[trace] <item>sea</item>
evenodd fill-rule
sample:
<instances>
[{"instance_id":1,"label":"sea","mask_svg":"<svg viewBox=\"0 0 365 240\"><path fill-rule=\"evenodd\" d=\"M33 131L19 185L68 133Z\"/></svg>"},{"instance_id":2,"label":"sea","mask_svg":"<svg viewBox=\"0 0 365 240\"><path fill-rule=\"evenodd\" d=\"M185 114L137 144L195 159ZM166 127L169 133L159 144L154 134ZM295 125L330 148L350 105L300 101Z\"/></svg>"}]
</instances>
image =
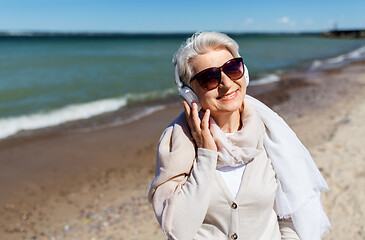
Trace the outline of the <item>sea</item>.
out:
<instances>
[{"instance_id":1,"label":"sea","mask_svg":"<svg viewBox=\"0 0 365 240\"><path fill-rule=\"evenodd\" d=\"M165 104L178 96L173 79L173 71L172 56L189 34L153 34L104 36L84 35L50 35L42 36L27 34L25 35L0 35L0 140L21 132L61 125L67 123L88 119L112 112L118 112L118 116L103 124L120 125L139 119L164 108ZM298 70L305 71L313 71L323 68L328 68L365 58L365 39L344 39L324 38L316 34L233 34L230 36L240 44L240 52L250 73L250 84L255 85L265 84L275 81L280 81L280 75L288 71Z\"/></svg>"}]
</instances>

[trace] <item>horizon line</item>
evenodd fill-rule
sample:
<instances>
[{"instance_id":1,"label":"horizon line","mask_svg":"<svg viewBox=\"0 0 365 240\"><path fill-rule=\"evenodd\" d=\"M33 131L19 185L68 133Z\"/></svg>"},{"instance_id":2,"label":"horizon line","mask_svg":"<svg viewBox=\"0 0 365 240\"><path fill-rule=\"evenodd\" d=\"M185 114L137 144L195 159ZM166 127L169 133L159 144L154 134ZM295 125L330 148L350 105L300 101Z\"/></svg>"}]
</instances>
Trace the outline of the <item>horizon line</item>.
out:
<instances>
[{"instance_id":1,"label":"horizon line","mask_svg":"<svg viewBox=\"0 0 365 240\"><path fill-rule=\"evenodd\" d=\"M38 37L47 36L51 37L64 36L64 37L69 36L101 37L114 36L185 36L193 34L196 31L186 31L164 32L142 32L120 31L64 31L54 30L50 31L46 30L0 30L0 37L20 37L25 36L32 37L30 36ZM218 31L225 33L229 35L237 36L242 35L294 35L317 34L321 34L330 32L345 31L365 31L365 29L346 29L326 30L322 31L320 30L292 31Z\"/></svg>"},{"instance_id":2,"label":"horizon line","mask_svg":"<svg viewBox=\"0 0 365 240\"><path fill-rule=\"evenodd\" d=\"M106 32L102 31L52 31L24 30L26 31L18 30L12 30L8 31L4 30L0 30L0 36L119 36L158 36L156 35L163 36L177 36L182 35L180 36L191 35L196 31L187 31L165 32L134 32L110 31ZM274 34L319 34L325 31L295 31L297 32L291 31L218 31L230 35L246 35L269 34L267 35Z\"/></svg>"}]
</instances>

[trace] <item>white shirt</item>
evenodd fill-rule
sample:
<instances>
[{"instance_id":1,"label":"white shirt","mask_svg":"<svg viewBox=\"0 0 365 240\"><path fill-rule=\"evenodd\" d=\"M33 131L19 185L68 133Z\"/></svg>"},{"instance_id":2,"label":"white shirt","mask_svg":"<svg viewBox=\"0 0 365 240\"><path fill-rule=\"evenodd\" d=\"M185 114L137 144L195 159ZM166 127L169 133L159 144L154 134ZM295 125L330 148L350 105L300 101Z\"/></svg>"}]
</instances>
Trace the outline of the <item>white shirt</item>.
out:
<instances>
[{"instance_id":1,"label":"white shirt","mask_svg":"<svg viewBox=\"0 0 365 240\"><path fill-rule=\"evenodd\" d=\"M240 187L243 175L246 165L247 164L242 164L242 165L235 167L226 166L219 169L218 169L223 179L231 193L234 198L236 197Z\"/></svg>"},{"instance_id":2,"label":"white shirt","mask_svg":"<svg viewBox=\"0 0 365 240\"><path fill-rule=\"evenodd\" d=\"M242 165L235 167L225 166L221 168L218 169L223 179L231 193L234 198L236 197L240 187L242 180L243 175L246 165L247 164L242 164ZM226 133L226 135L230 135L232 133Z\"/></svg>"}]
</instances>

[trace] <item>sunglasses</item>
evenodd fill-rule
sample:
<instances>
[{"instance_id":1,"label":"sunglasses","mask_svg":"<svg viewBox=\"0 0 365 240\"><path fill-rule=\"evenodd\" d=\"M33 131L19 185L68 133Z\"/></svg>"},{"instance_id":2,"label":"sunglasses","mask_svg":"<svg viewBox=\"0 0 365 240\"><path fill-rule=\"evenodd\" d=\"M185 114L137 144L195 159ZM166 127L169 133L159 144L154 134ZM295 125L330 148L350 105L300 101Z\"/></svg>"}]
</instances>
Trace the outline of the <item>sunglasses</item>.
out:
<instances>
[{"instance_id":1,"label":"sunglasses","mask_svg":"<svg viewBox=\"0 0 365 240\"><path fill-rule=\"evenodd\" d=\"M236 80L240 79L243 75L244 73L243 60L240 56L240 58L235 58L230 60L225 63L220 67L214 67L203 70L192 77L190 81L197 80L200 86L204 89L208 91L212 90L218 87L221 82L221 74L222 70L231 80Z\"/></svg>"}]
</instances>

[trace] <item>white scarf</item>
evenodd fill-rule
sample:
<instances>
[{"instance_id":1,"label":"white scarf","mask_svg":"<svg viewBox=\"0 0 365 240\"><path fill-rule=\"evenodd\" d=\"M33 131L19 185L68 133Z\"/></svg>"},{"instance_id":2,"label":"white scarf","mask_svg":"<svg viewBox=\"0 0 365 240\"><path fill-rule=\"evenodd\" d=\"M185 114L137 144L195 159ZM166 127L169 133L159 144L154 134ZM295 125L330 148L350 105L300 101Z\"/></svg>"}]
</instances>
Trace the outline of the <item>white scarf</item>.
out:
<instances>
[{"instance_id":1,"label":"white scarf","mask_svg":"<svg viewBox=\"0 0 365 240\"><path fill-rule=\"evenodd\" d=\"M217 169L218 169L224 166L236 167L242 164L246 164L250 162L258 155L264 150L263 141L265 128L263 123L252 106L248 104L244 104L244 111L241 117L243 128L237 132L229 135L226 135L215 122L213 118L210 118L210 129L214 139L217 145L218 151Z\"/></svg>"},{"instance_id":2,"label":"white scarf","mask_svg":"<svg viewBox=\"0 0 365 240\"><path fill-rule=\"evenodd\" d=\"M301 240L320 240L324 233L326 233L331 226L321 204L320 195L323 190L328 190L328 186L320 173L308 151L303 145L291 129L280 116L258 100L250 96L246 95L245 99L246 107L252 106L256 111L265 126L263 145L268 155L272 162L276 175L278 187L276 193L276 212L280 218L286 218L291 217L294 225ZM218 141L219 159L218 164L220 167L225 165L236 166L253 158L260 152L260 146L256 149L248 149L248 151L242 151L240 147L232 143L231 139L225 135L219 127L213 122L211 128L213 136ZM233 156L234 161L227 159L232 159Z\"/></svg>"}]
</instances>

